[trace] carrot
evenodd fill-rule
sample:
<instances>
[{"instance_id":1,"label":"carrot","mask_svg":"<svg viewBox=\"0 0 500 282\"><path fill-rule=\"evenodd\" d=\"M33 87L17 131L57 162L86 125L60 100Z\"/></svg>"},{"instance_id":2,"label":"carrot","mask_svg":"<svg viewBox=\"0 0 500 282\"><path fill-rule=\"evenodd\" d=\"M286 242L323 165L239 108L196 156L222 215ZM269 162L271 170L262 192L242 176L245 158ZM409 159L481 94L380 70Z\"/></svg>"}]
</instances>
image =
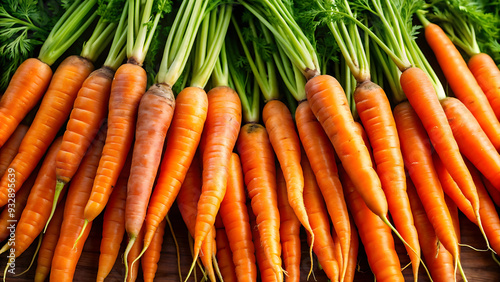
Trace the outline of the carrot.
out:
<instances>
[{"instance_id":1,"label":"carrot","mask_svg":"<svg viewBox=\"0 0 500 282\"><path fill-rule=\"evenodd\" d=\"M394 248L394 241L390 230L388 226L382 222L382 220L371 211L367 207L360 195L354 187L354 184L349 177L343 167L339 167L339 173L342 181L347 203L359 231L359 235L364 246L372 272L373 272L377 281L404 281L398 257Z\"/></svg>"},{"instance_id":2,"label":"carrot","mask_svg":"<svg viewBox=\"0 0 500 282\"><path fill-rule=\"evenodd\" d=\"M241 103L237 94L230 87L220 86L210 90L207 94L208 100L208 109L207 118L205 124L205 130L202 137L203 166L202 181L203 181L202 190L198 204L198 213L196 219L195 231L194 258L198 256L202 243L209 232L215 221L215 216L218 211L226 190L228 171L228 167L232 151L237 139L241 123Z\"/></svg>"},{"instance_id":3,"label":"carrot","mask_svg":"<svg viewBox=\"0 0 500 282\"><path fill-rule=\"evenodd\" d=\"M105 141L105 125L103 130L96 138L83 159L81 164L70 185L64 211L64 217L61 229L60 237L56 247L52 263L51 280L56 281L72 281L77 263L82 252L86 240L90 232L91 222L89 226L85 226L84 209L91 192L93 180L95 176Z\"/></svg>"},{"instance_id":4,"label":"carrot","mask_svg":"<svg viewBox=\"0 0 500 282\"><path fill-rule=\"evenodd\" d=\"M280 237L280 220L277 201L276 178L276 171L274 157L274 153L266 130L262 125L256 124L246 124L241 129L237 144L237 150L240 154L244 178L247 189L248 195L251 201L252 210L256 218L256 224L258 227L258 233L261 240L262 250L256 250L257 256L257 260L259 263L259 252L264 252L265 261L270 263L273 271L273 279L279 281L283 280ZM254 246L256 241L254 232ZM261 269L261 278L264 279L262 273ZM259 268L263 268L260 264Z\"/></svg>"},{"instance_id":5,"label":"carrot","mask_svg":"<svg viewBox=\"0 0 500 282\"><path fill-rule=\"evenodd\" d=\"M88 60L82 57L76 56L70 56L61 63L55 73L34 119L19 148L19 152L8 167L15 170L16 185L17 189L19 188L36 166L54 139L60 127L62 126L70 112L75 98L83 82L93 69L92 63ZM0 180L0 206L6 205L7 197L7 191L8 179L6 175Z\"/></svg>"},{"instance_id":6,"label":"carrot","mask_svg":"<svg viewBox=\"0 0 500 282\"><path fill-rule=\"evenodd\" d=\"M324 199L335 230L340 239L343 259L342 265L341 280L346 270L348 254L350 251L350 244L351 234L350 222L342 188L338 174L337 167L334 156L335 152L333 147L323 129L311 110L308 101L304 101L298 105L295 114L297 127L303 147L311 166Z\"/></svg>"},{"instance_id":7,"label":"carrot","mask_svg":"<svg viewBox=\"0 0 500 282\"><path fill-rule=\"evenodd\" d=\"M436 58L450 86L457 98L461 100L474 116L496 149L500 150L500 123L488 101L486 96L471 72L461 54L443 30L438 25L428 22L424 22L426 40L436 56Z\"/></svg>"},{"instance_id":8,"label":"carrot","mask_svg":"<svg viewBox=\"0 0 500 282\"><path fill-rule=\"evenodd\" d=\"M268 132L270 141L283 171L287 186L288 200L298 219L308 232L311 237L311 247L314 247L314 234L308 218L303 199L304 178L300 162L301 157L300 140L296 131L291 114L286 105L278 100L273 100L266 103L264 107L262 115L264 123Z\"/></svg>"},{"instance_id":9,"label":"carrot","mask_svg":"<svg viewBox=\"0 0 500 282\"><path fill-rule=\"evenodd\" d=\"M300 281L301 255L301 251L300 230L301 224L294 212L288 201L286 182L281 168L277 165L277 171L276 175L277 179L277 187L278 205L280 220L280 235L282 250L282 256L285 270L287 274L286 281ZM304 190L304 199L306 202L306 194Z\"/></svg>"},{"instance_id":10,"label":"carrot","mask_svg":"<svg viewBox=\"0 0 500 282\"><path fill-rule=\"evenodd\" d=\"M143 229L141 229L137 236L137 239L130 250L129 256L127 261L126 262L128 265L128 269L130 269L129 275L126 276L126 282L131 282L136 281L137 278L139 273L139 269L140 265L138 263L134 264L133 263L140 253L141 252L144 233Z\"/></svg>"},{"instance_id":11,"label":"carrot","mask_svg":"<svg viewBox=\"0 0 500 282\"><path fill-rule=\"evenodd\" d=\"M374 169L367 149L363 142L362 138L357 134L353 128L354 121L351 114L346 97L340 85L333 77L326 75L321 75L313 78L308 81L306 85L306 93L311 109L321 124L333 145L346 171L349 175L353 182L354 186L370 210L382 218L385 218L388 211L387 201L382 189L380 181Z\"/></svg>"},{"instance_id":12,"label":"carrot","mask_svg":"<svg viewBox=\"0 0 500 282\"><path fill-rule=\"evenodd\" d=\"M445 202L450 213L450 215L452 219L454 227L454 231L457 237L459 244L461 240L460 225L459 214L457 206L449 196L445 194Z\"/></svg>"},{"instance_id":13,"label":"carrot","mask_svg":"<svg viewBox=\"0 0 500 282\"><path fill-rule=\"evenodd\" d=\"M0 150L0 175L4 175L9 165L15 157L17 153L23 138L28 130L29 126L22 124L20 124L13 133L4 145Z\"/></svg>"},{"instance_id":14,"label":"carrot","mask_svg":"<svg viewBox=\"0 0 500 282\"><path fill-rule=\"evenodd\" d=\"M233 153L230 160L228 181L226 193L220 207L220 213L228 239L236 274L239 281L256 281L257 277L257 271L254 246L252 240L252 234L250 228L248 211L246 205L246 197L244 185L243 174L240 160L237 154Z\"/></svg>"},{"instance_id":15,"label":"carrot","mask_svg":"<svg viewBox=\"0 0 500 282\"><path fill-rule=\"evenodd\" d=\"M58 138L51 146L41 166L34 184L31 190L26 206L16 227L15 238L16 247L15 250L15 256L17 257L23 253L31 244L34 240L42 231L49 217L51 208L52 207L55 183L55 158L61 142L61 138ZM0 252L4 252L9 246L6 244L0 251Z\"/></svg>"},{"instance_id":16,"label":"carrot","mask_svg":"<svg viewBox=\"0 0 500 282\"><path fill-rule=\"evenodd\" d=\"M120 246L125 233L125 207L126 201L127 183L130 172L130 168L131 154L129 154L124 167L121 172L115 187L111 195L105 211L103 217L102 237L100 247L100 251L98 271L96 281L104 281L111 271L119 254Z\"/></svg>"},{"instance_id":17,"label":"carrot","mask_svg":"<svg viewBox=\"0 0 500 282\"><path fill-rule=\"evenodd\" d=\"M493 60L488 54L483 53L479 53L472 56L471 57L468 62L468 67L486 96L490 105L494 112L498 120L500 120L500 71L499 69Z\"/></svg>"},{"instance_id":18,"label":"carrot","mask_svg":"<svg viewBox=\"0 0 500 282\"><path fill-rule=\"evenodd\" d=\"M483 175L482 177L484 185L488 192L491 198L495 204L496 206L500 206L500 191L495 188Z\"/></svg>"},{"instance_id":19,"label":"carrot","mask_svg":"<svg viewBox=\"0 0 500 282\"><path fill-rule=\"evenodd\" d=\"M345 273L344 281L345 281L349 282L354 281L355 274L357 267L357 261L359 245L359 239L358 234L353 222L351 220L351 232L350 247L348 255L348 262L346 268L346 275Z\"/></svg>"},{"instance_id":20,"label":"carrot","mask_svg":"<svg viewBox=\"0 0 500 282\"><path fill-rule=\"evenodd\" d=\"M166 224L166 219L160 223L160 224L156 230L155 236L153 238L152 243L145 253L141 260L143 276L145 281L154 281L155 275L158 268L158 264L162 247L164 231Z\"/></svg>"},{"instance_id":21,"label":"carrot","mask_svg":"<svg viewBox=\"0 0 500 282\"><path fill-rule=\"evenodd\" d=\"M221 276L224 281L232 282L240 280L237 277L235 265L233 261L233 254L230 248L230 245L226 230L221 218L221 213L217 216L215 224L216 232L217 263L220 267Z\"/></svg>"},{"instance_id":22,"label":"carrot","mask_svg":"<svg viewBox=\"0 0 500 282\"><path fill-rule=\"evenodd\" d=\"M454 232L450 232L454 229L452 220L444 199L442 188L432 162L431 151L431 145L425 131L424 127L412 107L407 101L399 104L394 110L394 115L401 145L404 161L410 177L414 184L424 207L438 238L443 245L453 256L455 261L455 265L461 266L458 259L459 255L458 240Z\"/></svg>"},{"instance_id":23,"label":"carrot","mask_svg":"<svg viewBox=\"0 0 500 282\"><path fill-rule=\"evenodd\" d=\"M419 238L421 245L421 250L431 274L432 279L435 281L456 281L453 256L444 246L440 246L440 242L422 204L415 188L409 177L407 180L407 190L408 196Z\"/></svg>"},{"instance_id":24,"label":"carrot","mask_svg":"<svg viewBox=\"0 0 500 282\"><path fill-rule=\"evenodd\" d=\"M338 281L340 276L341 271L340 270L345 268L342 264L344 261L342 255L337 252L334 241L331 234L329 220L324 202L309 161L305 155L304 155L301 162L304 173L305 184L304 187L304 200L313 231L317 239L313 247L313 249L318 258L320 264L330 280L333 281ZM340 256L340 260L336 259Z\"/></svg>"},{"instance_id":25,"label":"carrot","mask_svg":"<svg viewBox=\"0 0 500 282\"><path fill-rule=\"evenodd\" d=\"M251 205L248 206L248 211L254 244L256 252L256 259L259 269L260 277L260 281L264 282L275 281L284 281L282 280L277 280L277 279L272 261L268 260L264 245L260 235L259 227L256 222L256 216L252 210Z\"/></svg>"},{"instance_id":26,"label":"carrot","mask_svg":"<svg viewBox=\"0 0 500 282\"><path fill-rule=\"evenodd\" d=\"M37 266L35 273L34 281L41 282L45 281L49 275L51 268L53 257L60 234L64 211L64 205L58 205L54 216L49 225L46 232L42 236L43 236L41 245L38 253Z\"/></svg>"}]
</instances>

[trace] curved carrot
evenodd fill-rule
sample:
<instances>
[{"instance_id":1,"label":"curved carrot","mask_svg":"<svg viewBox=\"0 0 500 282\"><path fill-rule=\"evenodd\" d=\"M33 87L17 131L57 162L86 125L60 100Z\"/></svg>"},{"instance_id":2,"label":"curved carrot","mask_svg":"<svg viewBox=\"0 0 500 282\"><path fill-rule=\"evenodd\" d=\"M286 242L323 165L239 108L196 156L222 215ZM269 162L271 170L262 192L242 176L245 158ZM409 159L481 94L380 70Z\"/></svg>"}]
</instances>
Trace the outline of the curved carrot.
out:
<instances>
[{"instance_id":1,"label":"curved carrot","mask_svg":"<svg viewBox=\"0 0 500 282\"><path fill-rule=\"evenodd\" d=\"M92 189L93 180L95 176L105 141L105 128L96 138L83 159L80 166L73 179L68 190L68 194L64 211L64 218L61 229L60 237L57 244L52 262L50 278L53 281L72 281L77 264L87 238L90 232L91 224L85 226L84 209Z\"/></svg>"},{"instance_id":2,"label":"curved carrot","mask_svg":"<svg viewBox=\"0 0 500 282\"><path fill-rule=\"evenodd\" d=\"M296 110L295 115L297 127L303 147L311 166L324 199L332 222L341 244L342 254L343 259L340 280L343 280L346 270L348 255L350 251L351 227L346 203L338 174L336 161L334 157L335 153L334 149L326 134L310 108L308 100L299 104Z\"/></svg>"},{"instance_id":3,"label":"curved carrot","mask_svg":"<svg viewBox=\"0 0 500 282\"><path fill-rule=\"evenodd\" d=\"M444 110L456 141L462 154L473 163L476 168L485 176L496 189L500 190L500 156L488 137L474 117L461 101L455 98L446 98L440 101Z\"/></svg>"},{"instance_id":4,"label":"curved carrot","mask_svg":"<svg viewBox=\"0 0 500 282\"><path fill-rule=\"evenodd\" d=\"M154 281L155 275L158 268L158 264L162 247L164 232L166 224L166 219L160 223L156 231L151 244L145 253L141 260L143 276L144 281L150 282Z\"/></svg>"},{"instance_id":5,"label":"curved carrot","mask_svg":"<svg viewBox=\"0 0 500 282\"><path fill-rule=\"evenodd\" d=\"M216 244L217 252L216 250L217 263L219 266L221 275L224 281L232 282L239 281L235 269L236 269L235 265L233 261L233 255L230 246L229 240L224 225L220 216L222 214L218 214L215 224L216 232Z\"/></svg>"},{"instance_id":6,"label":"curved carrot","mask_svg":"<svg viewBox=\"0 0 500 282\"><path fill-rule=\"evenodd\" d=\"M336 79L328 75L320 75L309 80L306 84L306 93L311 109L329 137L345 169L357 190L370 210L382 218L385 218L388 211L387 201L382 189L379 177L375 171L367 149L361 137L356 132L353 126L354 121L344 91Z\"/></svg>"},{"instance_id":7,"label":"curved carrot","mask_svg":"<svg viewBox=\"0 0 500 282\"><path fill-rule=\"evenodd\" d=\"M161 165L159 175L149 203L145 223L145 233L144 246L147 247L152 239L155 230L159 224L167 214L176 198L180 188L185 178L194 156L200 140L206 118L208 106L207 96L203 89L196 87L186 87L177 95L173 119L169 131L167 138L165 151Z\"/></svg>"},{"instance_id":8,"label":"curved carrot","mask_svg":"<svg viewBox=\"0 0 500 282\"><path fill-rule=\"evenodd\" d=\"M356 228L352 220L350 221L351 225L351 230L350 247L348 255L348 262L346 268L346 273L343 281L350 282L354 281L354 279L356 271L358 264L357 257L358 259L359 240L359 237Z\"/></svg>"},{"instance_id":9,"label":"curved carrot","mask_svg":"<svg viewBox=\"0 0 500 282\"><path fill-rule=\"evenodd\" d=\"M131 155L130 153L122 170L105 209L103 217L102 237L100 247L100 252L97 277L95 281L103 282L111 271L119 254L121 242L122 242L125 232L125 210L127 190L127 184L130 172Z\"/></svg>"},{"instance_id":10,"label":"curved carrot","mask_svg":"<svg viewBox=\"0 0 500 282\"><path fill-rule=\"evenodd\" d=\"M21 121L38 102L44 94L52 78L52 71L49 65L36 58L29 58L22 63L17 69L12 78L0 101L0 147L3 145L16 129Z\"/></svg>"},{"instance_id":11,"label":"curved carrot","mask_svg":"<svg viewBox=\"0 0 500 282\"><path fill-rule=\"evenodd\" d=\"M288 200L297 217L301 223L308 232L311 237L311 249L314 245L314 234L307 215L303 198L304 180L303 172L300 163L301 157L300 140L296 131L294 123L290 112L285 104L278 100L273 100L266 103L263 110L262 115L265 126L269 135L269 139L272 145L281 167L286 181ZM311 254L311 264L312 262L312 252Z\"/></svg>"},{"instance_id":12,"label":"curved carrot","mask_svg":"<svg viewBox=\"0 0 500 282\"><path fill-rule=\"evenodd\" d=\"M0 152L0 175L3 176L9 165L15 157L17 155L21 142L29 128L30 127L21 123L15 130L5 144L1 147Z\"/></svg>"},{"instance_id":13,"label":"curved carrot","mask_svg":"<svg viewBox=\"0 0 500 282\"><path fill-rule=\"evenodd\" d=\"M218 211L226 190L228 170L231 154L236 142L240 128L242 115L241 102L236 92L228 87L220 86L210 90L207 94L208 100L208 112L203 135L202 150L203 169L202 178L203 181L202 190L198 204L198 213L196 219L194 253L195 258L198 256L202 243L214 224L216 215Z\"/></svg>"},{"instance_id":14,"label":"curved carrot","mask_svg":"<svg viewBox=\"0 0 500 282\"><path fill-rule=\"evenodd\" d=\"M252 210L251 205L249 205L248 208L249 219L252 232L253 240L256 252L256 259L258 266L260 275L259 277L261 282L266 282L283 281L283 279L277 280L274 268L276 267L271 260L267 259L267 253L263 244L261 244L265 241L261 239L259 228L256 222L256 216Z\"/></svg>"},{"instance_id":15,"label":"curved carrot","mask_svg":"<svg viewBox=\"0 0 500 282\"><path fill-rule=\"evenodd\" d=\"M496 206L500 206L500 191L495 188L483 175L482 177L484 185L488 192L491 198L495 204Z\"/></svg>"},{"instance_id":16,"label":"curved carrot","mask_svg":"<svg viewBox=\"0 0 500 282\"><path fill-rule=\"evenodd\" d=\"M291 206L288 200L286 182L281 168L277 166L276 180L278 205L280 220L280 235L282 250L282 256L285 270L287 274L286 281L300 281L301 255L301 251L300 230L301 224ZM304 192L304 199L307 205L305 190Z\"/></svg>"},{"instance_id":17,"label":"curved carrot","mask_svg":"<svg viewBox=\"0 0 500 282\"><path fill-rule=\"evenodd\" d=\"M226 193L220 207L219 213L222 219L228 239L235 268L235 272L239 281L256 281L257 277L257 270L254 252L255 252L250 227L248 211L246 205L246 196L244 186L243 174L240 159L236 153L233 153L230 160L228 181Z\"/></svg>"},{"instance_id":18,"label":"curved carrot","mask_svg":"<svg viewBox=\"0 0 500 282\"><path fill-rule=\"evenodd\" d=\"M237 150L240 155L245 183L247 188L248 196L251 201L252 210L256 218L256 223L263 250L256 250L258 256L260 252L264 252L265 261L270 262L273 272L273 279L280 281L283 280L280 237L280 220L277 202L276 177L275 159L273 150L266 130L262 125L256 124L246 124L241 129L237 144ZM256 243L254 234L254 245ZM258 262L260 257L256 257ZM260 264L258 268L263 268ZM261 278L263 279L261 271Z\"/></svg>"},{"instance_id":19,"label":"curved carrot","mask_svg":"<svg viewBox=\"0 0 500 282\"><path fill-rule=\"evenodd\" d=\"M124 164L133 140L135 129L135 122L139 101L145 92L147 80L146 73L142 67L128 63L119 67L116 72L112 84L109 103L108 126L106 141L94 182L91 195L85 209L85 218L88 222L94 220L103 210L115 185Z\"/></svg>"},{"instance_id":20,"label":"curved carrot","mask_svg":"<svg viewBox=\"0 0 500 282\"><path fill-rule=\"evenodd\" d=\"M330 227L330 223L328 219L326 208L309 161L304 155L301 162L304 173L305 184L304 195L304 200L313 231L317 239L313 247L313 249L318 259L319 263L331 281L339 281L341 271L339 270L344 268L342 264L344 260L342 256L336 250L334 241L331 234ZM340 256L340 260L336 259Z\"/></svg>"},{"instance_id":21,"label":"curved carrot","mask_svg":"<svg viewBox=\"0 0 500 282\"><path fill-rule=\"evenodd\" d=\"M63 61L56 70L35 117L19 148L19 152L9 166L9 168L15 169L17 190L19 188L36 166L56 136L60 128L66 120L72 108L76 96L84 81L93 69L92 63L87 59L77 56L70 56ZM5 175L0 181L0 206L3 206L7 200L7 190L8 180Z\"/></svg>"},{"instance_id":22,"label":"curved carrot","mask_svg":"<svg viewBox=\"0 0 500 282\"><path fill-rule=\"evenodd\" d=\"M482 53L473 55L468 62L468 66L474 77L486 96L488 100L490 105L494 112L498 120L500 120L500 71L498 67L493 60L488 54Z\"/></svg>"},{"instance_id":23,"label":"curved carrot","mask_svg":"<svg viewBox=\"0 0 500 282\"><path fill-rule=\"evenodd\" d=\"M426 40L436 56L436 58L450 86L457 98L461 100L474 116L496 149L500 151L500 123L490 105L486 96L471 72L461 54L443 30L436 24L430 23L424 27ZM403 87L403 91L406 92Z\"/></svg>"},{"instance_id":24,"label":"curved carrot","mask_svg":"<svg viewBox=\"0 0 500 282\"><path fill-rule=\"evenodd\" d=\"M37 266L35 273L34 281L41 282L45 281L49 275L54 254L58 240L60 236L61 228L64 212L64 205L58 205L53 217L46 231L43 235L42 242L38 253Z\"/></svg>"}]
</instances>

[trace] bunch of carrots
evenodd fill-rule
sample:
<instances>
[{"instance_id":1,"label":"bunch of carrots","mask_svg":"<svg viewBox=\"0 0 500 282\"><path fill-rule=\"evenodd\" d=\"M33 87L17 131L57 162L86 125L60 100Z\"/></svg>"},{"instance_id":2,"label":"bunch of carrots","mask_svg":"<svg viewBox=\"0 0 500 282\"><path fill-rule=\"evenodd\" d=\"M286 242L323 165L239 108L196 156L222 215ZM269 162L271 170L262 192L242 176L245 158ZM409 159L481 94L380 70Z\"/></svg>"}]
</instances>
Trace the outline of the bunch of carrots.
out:
<instances>
[{"instance_id":1,"label":"bunch of carrots","mask_svg":"<svg viewBox=\"0 0 500 282\"><path fill-rule=\"evenodd\" d=\"M461 260L461 249L471 247L460 242L460 212L476 227L482 251L491 253L491 263L500 265L497 254L500 250L500 72L492 51L499 47L500 17L496 8L477 0L365 0L306 0L295 3L282 0L240 0L231 2L216 0L77 0L59 7L64 10L39 49L28 50L33 57L21 62L0 99L0 234L4 281L23 274L37 281L72 281L81 278L104 281L114 278L126 281L162 279L157 273L165 268L160 259L164 254L167 226L176 245L177 268L169 265L170 277L184 281L296 281L306 280L355 281L369 276L359 272L360 250L364 249L370 270L377 281L433 280L444 281L468 280L467 263ZM13 29L25 27L17 42L33 40L27 30L42 30L29 18L38 16L30 1L0 9L0 22ZM82 256L100 238L97 270L83 274L77 268ZM14 41L0 41L0 53L17 47ZM405 274L403 262L411 262L411 274ZM415 24L424 27L421 36Z\"/></svg>"}]
</instances>

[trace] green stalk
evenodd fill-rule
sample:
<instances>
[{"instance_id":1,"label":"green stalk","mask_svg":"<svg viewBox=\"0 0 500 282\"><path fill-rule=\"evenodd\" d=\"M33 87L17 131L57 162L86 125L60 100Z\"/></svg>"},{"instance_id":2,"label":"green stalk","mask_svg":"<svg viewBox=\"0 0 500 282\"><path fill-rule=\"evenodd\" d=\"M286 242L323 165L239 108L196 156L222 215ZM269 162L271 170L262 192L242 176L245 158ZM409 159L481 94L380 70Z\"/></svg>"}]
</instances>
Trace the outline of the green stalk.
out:
<instances>
[{"instance_id":1,"label":"green stalk","mask_svg":"<svg viewBox=\"0 0 500 282\"><path fill-rule=\"evenodd\" d=\"M94 31L89 40L85 42L80 56L85 58L93 62L95 62L100 54L101 54L111 41L112 39L111 35L115 32L118 23L111 23L104 19L100 18Z\"/></svg>"},{"instance_id":2,"label":"green stalk","mask_svg":"<svg viewBox=\"0 0 500 282\"><path fill-rule=\"evenodd\" d=\"M76 41L95 19L97 14L94 7L98 0L87 0L80 4L80 1L75 1L59 20L54 27L41 48L40 53L38 58L49 65L51 65Z\"/></svg>"},{"instance_id":3,"label":"green stalk","mask_svg":"<svg viewBox=\"0 0 500 282\"><path fill-rule=\"evenodd\" d=\"M126 50L127 26L128 6L130 2L126 1L113 39L110 50L106 59L103 66L110 68L115 72L122 63L126 56Z\"/></svg>"}]
</instances>

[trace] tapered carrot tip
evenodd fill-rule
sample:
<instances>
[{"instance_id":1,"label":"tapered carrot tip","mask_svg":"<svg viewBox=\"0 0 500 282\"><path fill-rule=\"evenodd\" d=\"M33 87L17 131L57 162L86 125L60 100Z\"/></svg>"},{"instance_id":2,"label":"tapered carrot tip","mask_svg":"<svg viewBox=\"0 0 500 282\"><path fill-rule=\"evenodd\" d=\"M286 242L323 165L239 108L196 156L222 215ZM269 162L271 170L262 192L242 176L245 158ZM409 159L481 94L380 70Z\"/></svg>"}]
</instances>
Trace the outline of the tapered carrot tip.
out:
<instances>
[{"instance_id":1,"label":"tapered carrot tip","mask_svg":"<svg viewBox=\"0 0 500 282\"><path fill-rule=\"evenodd\" d=\"M67 182L61 180L57 180L54 196L51 212L45 226L43 233L45 233L52 218L56 209L60 195L64 187L67 183Z\"/></svg>"},{"instance_id":2,"label":"tapered carrot tip","mask_svg":"<svg viewBox=\"0 0 500 282\"><path fill-rule=\"evenodd\" d=\"M78 242L81 238L82 237L89 222L89 221L85 219L84 224L82 228L81 233L80 233L75 241L75 242L73 246L73 250L76 249L76 246Z\"/></svg>"},{"instance_id":3,"label":"tapered carrot tip","mask_svg":"<svg viewBox=\"0 0 500 282\"><path fill-rule=\"evenodd\" d=\"M123 260L125 267L125 274L124 281L128 281L127 280L129 274L128 257L128 256L135 242L137 237L135 236L133 237L129 237L129 241L123 255Z\"/></svg>"}]
</instances>

